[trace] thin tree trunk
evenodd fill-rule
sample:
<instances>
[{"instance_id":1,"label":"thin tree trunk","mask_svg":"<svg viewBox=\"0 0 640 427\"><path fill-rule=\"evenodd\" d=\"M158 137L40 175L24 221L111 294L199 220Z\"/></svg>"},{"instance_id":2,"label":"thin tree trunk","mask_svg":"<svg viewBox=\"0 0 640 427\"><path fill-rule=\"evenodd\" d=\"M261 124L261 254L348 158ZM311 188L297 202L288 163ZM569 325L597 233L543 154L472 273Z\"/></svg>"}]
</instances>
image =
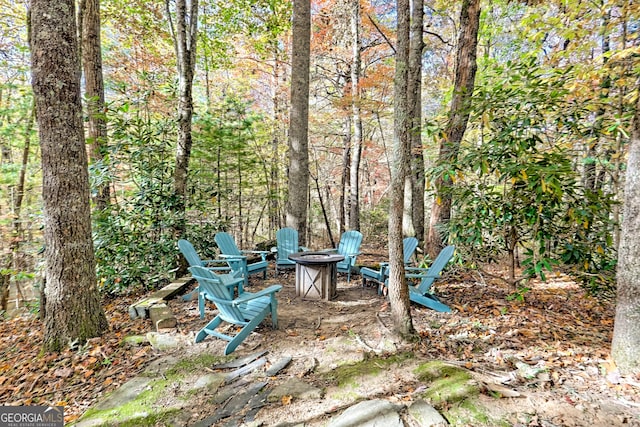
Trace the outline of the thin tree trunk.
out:
<instances>
[{"instance_id":1,"label":"thin tree trunk","mask_svg":"<svg viewBox=\"0 0 640 427\"><path fill-rule=\"evenodd\" d=\"M87 133L89 149L89 161L93 164L101 164L104 159L104 155L107 145L107 132L105 106L104 86L102 68L101 42L100 37L100 0L83 0L81 9L82 23L82 57L85 85L85 97L87 101L88 125ZM98 185L97 191L94 197L95 207L99 212L106 209L110 201L110 190L109 181L107 180Z\"/></svg>"},{"instance_id":2,"label":"thin tree trunk","mask_svg":"<svg viewBox=\"0 0 640 427\"><path fill-rule=\"evenodd\" d=\"M467 126L471 99L477 67L476 58L480 10L480 0L464 0L460 11L460 26L461 30L458 41L454 87L454 91L450 109L449 117L440 146L438 162L444 164L449 164L457 159L459 148ZM435 181L436 195L433 202L425 247L426 252L434 259L444 245L440 233L440 228L446 226L451 214L451 197L450 190L453 183L449 177L441 176Z\"/></svg>"},{"instance_id":3,"label":"thin tree trunk","mask_svg":"<svg viewBox=\"0 0 640 427\"><path fill-rule=\"evenodd\" d=\"M639 319L640 307L640 96L637 95L633 121L630 145L628 155L624 205L621 239L618 254L617 279L617 301L611 353L616 364L622 373L640 373L640 323ZM636 89L640 95L640 81Z\"/></svg>"},{"instance_id":4,"label":"thin tree trunk","mask_svg":"<svg viewBox=\"0 0 640 427\"><path fill-rule=\"evenodd\" d=\"M310 36L310 25L311 19L310 0L294 0L293 5L292 38L291 112L290 117L289 140L289 175L286 225L298 230L301 245L306 245L307 227L307 213L309 178L308 129L309 99Z\"/></svg>"},{"instance_id":5,"label":"thin tree trunk","mask_svg":"<svg viewBox=\"0 0 640 427\"><path fill-rule=\"evenodd\" d=\"M276 231L281 228L279 198L279 163L280 128L281 118L279 92L278 88L280 71L279 66L278 48L274 43L273 50L272 85L272 94L274 127L272 133L271 147L272 161L270 167L270 183L269 198L270 202L269 209L269 222L271 231L275 234Z\"/></svg>"},{"instance_id":6,"label":"thin tree trunk","mask_svg":"<svg viewBox=\"0 0 640 427\"><path fill-rule=\"evenodd\" d=\"M343 150L342 163L343 167L340 182L340 196L339 227L339 234L342 235L347 228L349 220L350 208L349 210L350 201L350 197L348 196L350 187L349 183L350 179L351 137L351 122L352 116L346 113L345 118L345 132L343 136Z\"/></svg>"},{"instance_id":7,"label":"thin tree trunk","mask_svg":"<svg viewBox=\"0 0 640 427\"><path fill-rule=\"evenodd\" d=\"M407 95L410 112L410 131L409 135L411 148L411 171L410 175L411 181L410 193L411 205L411 219L413 231L421 246L424 241L425 225L425 175L424 158L421 135L422 113L421 93L422 89L422 53L424 48L423 31L423 11L424 5L423 0L413 0L410 35L409 71Z\"/></svg>"},{"instance_id":8,"label":"thin tree trunk","mask_svg":"<svg viewBox=\"0 0 640 427\"><path fill-rule=\"evenodd\" d=\"M409 108L407 104L407 90L409 51L409 0L397 0L397 36L396 59L394 82L394 134L391 185L391 201L389 215L389 252L390 272L388 289L394 330L403 339L408 340L415 336L415 331L412 321L410 307L409 292L405 282L405 273L403 261L402 226L405 178L407 174L409 154L409 145L408 126Z\"/></svg>"},{"instance_id":9,"label":"thin tree trunk","mask_svg":"<svg viewBox=\"0 0 640 427\"><path fill-rule=\"evenodd\" d=\"M351 85L353 124L354 129L353 136L353 146L351 152L350 181L350 199L349 228L353 230L360 230L360 208L359 204L360 196L359 181L359 176L362 148L362 123L360 107L360 90L359 85L360 79L361 57L360 52L361 48L360 31L360 0L353 0L353 11L351 17L352 49Z\"/></svg>"},{"instance_id":10,"label":"thin tree trunk","mask_svg":"<svg viewBox=\"0 0 640 427\"><path fill-rule=\"evenodd\" d=\"M42 160L44 221L44 239L46 247L46 310L44 340L45 351L59 351L72 342L84 343L89 338L101 335L108 327L107 319L101 306L97 285L91 226L90 197L87 156L85 147L80 94L80 70L73 0L31 0L32 33L31 38L32 82L36 105Z\"/></svg>"},{"instance_id":11,"label":"thin tree trunk","mask_svg":"<svg viewBox=\"0 0 640 427\"><path fill-rule=\"evenodd\" d=\"M188 170L192 145L192 136L191 132L192 124L193 107L192 90L195 67L195 59L197 38L198 0L176 0L175 15L175 27L172 17L169 0L166 0L166 6L167 14L173 38L177 60L178 82L178 136L176 150L176 162L174 174L174 192L176 199L175 214L181 219L177 221L174 232L176 237L182 236L185 232L186 224L184 218L186 207Z\"/></svg>"}]
</instances>

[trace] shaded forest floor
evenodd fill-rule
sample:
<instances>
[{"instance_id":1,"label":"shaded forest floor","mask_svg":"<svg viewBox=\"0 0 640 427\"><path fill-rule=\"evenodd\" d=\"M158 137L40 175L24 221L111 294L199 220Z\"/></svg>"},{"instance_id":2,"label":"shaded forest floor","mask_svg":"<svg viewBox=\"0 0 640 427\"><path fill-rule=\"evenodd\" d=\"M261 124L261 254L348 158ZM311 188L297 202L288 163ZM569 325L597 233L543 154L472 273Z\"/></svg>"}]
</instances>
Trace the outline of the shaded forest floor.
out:
<instances>
[{"instance_id":1,"label":"shaded forest floor","mask_svg":"<svg viewBox=\"0 0 640 427\"><path fill-rule=\"evenodd\" d=\"M557 276L544 283L534 282L522 301L511 299L512 289L499 282L453 271L436 283L436 292L454 313L440 313L412 304L413 323L422 339L409 347L397 342L397 349L413 351L416 358L445 360L487 379L483 393L492 412L503 413L513 426L609 426L640 425L640 378L620 376L608 357L614 317L614 303L589 296L567 277ZM0 405L64 405L66 421L73 421L99 399L140 372L154 360L170 355L172 351L158 351L148 345L123 345L124 337L145 334L151 330L150 320L130 319L127 308L144 295L133 295L104 301L111 327L108 333L82 346L75 346L59 354L42 354L42 324L29 314L0 322ZM285 289L278 295L280 327L276 332L266 322L235 351L240 354L261 349L277 354L290 354L296 360L335 358L335 363L340 363L348 352L328 352L326 346L332 337L351 337L352 351L358 353L376 352L389 334L391 325L388 303L371 288L362 288L358 275L348 285L344 277L339 277L338 296L334 301L303 301L296 297L293 272L275 278L271 269L268 280L252 278L250 288L256 289L275 283L282 283ZM193 346L193 335L207 322L199 319L196 301L184 302L178 298L169 305L178 319L178 330L173 332L186 346L173 351L174 356L200 352L222 354L223 342L210 338ZM293 408L284 408L286 402L275 402L260 410L264 420L286 420ZM389 389L388 399L407 399L418 385L399 382ZM384 253L366 248L359 263L370 264L385 258ZM390 372L386 378L402 378L402 373Z\"/></svg>"}]
</instances>

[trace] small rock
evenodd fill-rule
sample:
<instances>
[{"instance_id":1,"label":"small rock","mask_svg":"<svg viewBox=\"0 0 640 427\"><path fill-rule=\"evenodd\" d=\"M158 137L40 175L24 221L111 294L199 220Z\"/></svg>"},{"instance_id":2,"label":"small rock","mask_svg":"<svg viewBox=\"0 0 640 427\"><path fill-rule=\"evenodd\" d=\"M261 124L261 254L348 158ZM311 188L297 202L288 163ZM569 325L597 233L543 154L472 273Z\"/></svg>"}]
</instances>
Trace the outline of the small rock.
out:
<instances>
[{"instance_id":1,"label":"small rock","mask_svg":"<svg viewBox=\"0 0 640 427\"><path fill-rule=\"evenodd\" d=\"M281 400L284 396L292 396L293 398L304 399L322 399L322 390L296 378L293 378L274 388L268 396L268 401L273 402Z\"/></svg>"},{"instance_id":2,"label":"small rock","mask_svg":"<svg viewBox=\"0 0 640 427\"><path fill-rule=\"evenodd\" d=\"M373 427L377 426L394 427L403 427L404 425L399 413L404 407L403 405L397 405L385 400L372 400L359 403L347 409L339 416L330 421L327 427L351 427L355 426L362 427Z\"/></svg>"},{"instance_id":3,"label":"small rock","mask_svg":"<svg viewBox=\"0 0 640 427\"><path fill-rule=\"evenodd\" d=\"M431 427L448 425L448 423L444 417L432 406L423 400L416 401L410 406L408 411L411 418L409 421L409 426Z\"/></svg>"}]
</instances>

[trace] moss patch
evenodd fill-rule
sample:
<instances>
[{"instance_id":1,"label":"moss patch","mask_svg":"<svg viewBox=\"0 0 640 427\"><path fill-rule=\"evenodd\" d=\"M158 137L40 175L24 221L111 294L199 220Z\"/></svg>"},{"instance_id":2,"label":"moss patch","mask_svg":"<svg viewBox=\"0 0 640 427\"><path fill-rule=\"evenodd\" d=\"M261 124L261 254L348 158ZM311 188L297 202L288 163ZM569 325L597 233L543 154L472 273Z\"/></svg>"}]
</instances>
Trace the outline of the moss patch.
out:
<instances>
[{"instance_id":1,"label":"moss patch","mask_svg":"<svg viewBox=\"0 0 640 427\"><path fill-rule=\"evenodd\" d=\"M400 364L413 357L413 353L402 353L386 357L372 357L356 363L342 365L324 375L326 380L333 382L339 387L357 386L357 380L361 379L368 376L376 376L383 372L387 372L390 365L396 364Z\"/></svg>"},{"instance_id":2,"label":"moss patch","mask_svg":"<svg viewBox=\"0 0 640 427\"><path fill-rule=\"evenodd\" d=\"M430 401L432 405L441 410L443 415L452 426L506 426L511 425L503 420L495 419L477 399L481 389L469 372L461 368L453 366L441 361L433 361L419 365L413 372L420 381L427 383L428 389L420 396Z\"/></svg>"},{"instance_id":3,"label":"moss patch","mask_svg":"<svg viewBox=\"0 0 640 427\"><path fill-rule=\"evenodd\" d=\"M167 370L164 376L148 379L148 383L138 392L133 392L132 397L126 394L123 402L114 407L99 409L100 405L87 411L79 420L82 424L89 425L122 426L152 426L176 413L181 409L180 404L172 406L167 406L161 402L169 389L185 380L185 378L196 373L203 372L203 368L226 361L230 358L206 354L202 354L195 357L181 360Z\"/></svg>"},{"instance_id":4,"label":"moss patch","mask_svg":"<svg viewBox=\"0 0 640 427\"><path fill-rule=\"evenodd\" d=\"M433 361L418 366L414 372L420 381L429 383L429 387L423 396L431 401L433 405L442 407L446 403L450 404L462 401L468 398L476 397L480 391L479 387L468 372L460 368L438 361Z\"/></svg>"}]
</instances>

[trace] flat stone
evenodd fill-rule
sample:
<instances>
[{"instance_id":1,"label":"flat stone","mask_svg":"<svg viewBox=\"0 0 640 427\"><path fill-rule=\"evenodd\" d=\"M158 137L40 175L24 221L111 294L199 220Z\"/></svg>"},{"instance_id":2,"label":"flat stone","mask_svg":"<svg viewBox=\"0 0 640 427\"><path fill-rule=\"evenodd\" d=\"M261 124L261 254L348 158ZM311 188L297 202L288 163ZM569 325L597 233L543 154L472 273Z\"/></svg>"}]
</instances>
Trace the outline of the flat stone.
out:
<instances>
[{"instance_id":1,"label":"flat stone","mask_svg":"<svg viewBox=\"0 0 640 427\"><path fill-rule=\"evenodd\" d=\"M399 413L405 407L402 405L397 405L385 400L371 400L359 403L347 409L339 416L332 419L327 425L327 427L405 427Z\"/></svg>"},{"instance_id":2,"label":"flat stone","mask_svg":"<svg viewBox=\"0 0 640 427\"><path fill-rule=\"evenodd\" d=\"M96 409L103 410L112 409L123 405L133 400L154 380L149 377L134 377L114 391L106 398L95 406Z\"/></svg>"},{"instance_id":3,"label":"flat stone","mask_svg":"<svg viewBox=\"0 0 640 427\"><path fill-rule=\"evenodd\" d=\"M149 307L149 316L152 322L153 327L155 331L162 329L175 328L177 325L177 320L174 316L170 308L165 304L157 304Z\"/></svg>"},{"instance_id":4,"label":"flat stone","mask_svg":"<svg viewBox=\"0 0 640 427\"><path fill-rule=\"evenodd\" d=\"M281 400L283 397L288 396L299 399L321 399L323 394L322 390L307 383L297 378L292 378L282 384L275 387L268 396L268 401L273 402Z\"/></svg>"},{"instance_id":5,"label":"flat stone","mask_svg":"<svg viewBox=\"0 0 640 427\"><path fill-rule=\"evenodd\" d=\"M283 357L273 364L272 364L270 368L265 371L265 376L269 377L274 376L283 369L291 362L292 358L291 356L286 356L284 357Z\"/></svg>"},{"instance_id":6,"label":"flat stone","mask_svg":"<svg viewBox=\"0 0 640 427\"><path fill-rule=\"evenodd\" d=\"M152 347L158 350L167 350L174 349L180 346L179 342L174 335L170 334L164 334L152 332L145 334L150 343Z\"/></svg>"},{"instance_id":7,"label":"flat stone","mask_svg":"<svg viewBox=\"0 0 640 427\"><path fill-rule=\"evenodd\" d=\"M224 383L225 381L224 375L219 373L214 373L210 374L207 374L200 377L195 381L191 388L193 390L198 390L205 389L209 392L215 393Z\"/></svg>"},{"instance_id":8,"label":"flat stone","mask_svg":"<svg viewBox=\"0 0 640 427\"><path fill-rule=\"evenodd\" d=\"M448 423L444 417L432 406L423 400L417 400L409 407L408 411L410 418L408 422L410 426L423 427L439 427L448 425Z\"/></svg>"},{"instance_id":9,"label":"flat stone","mask_svg":"<svg viewBox=\"0 0 640 427\"><path fill-rule=\"evenodd\" d=\"M191 285L193 283L194 279L190 277L184 277L179 279L178 279L147 297L130 306L128 311L131 319L139 318L143 319L149 317L149 311L151 306L162 304L178 294L183 293L187 286Z\"/></svg>"}]
</instances>

